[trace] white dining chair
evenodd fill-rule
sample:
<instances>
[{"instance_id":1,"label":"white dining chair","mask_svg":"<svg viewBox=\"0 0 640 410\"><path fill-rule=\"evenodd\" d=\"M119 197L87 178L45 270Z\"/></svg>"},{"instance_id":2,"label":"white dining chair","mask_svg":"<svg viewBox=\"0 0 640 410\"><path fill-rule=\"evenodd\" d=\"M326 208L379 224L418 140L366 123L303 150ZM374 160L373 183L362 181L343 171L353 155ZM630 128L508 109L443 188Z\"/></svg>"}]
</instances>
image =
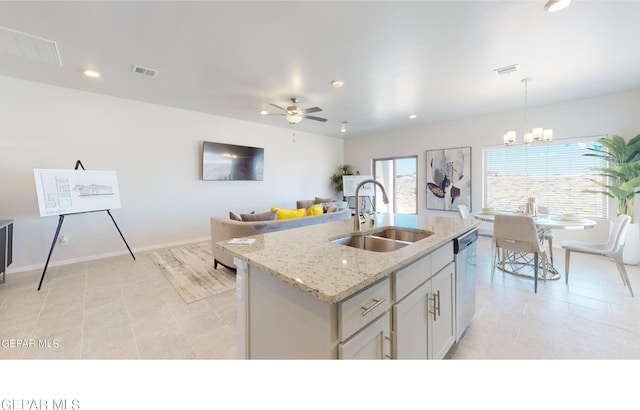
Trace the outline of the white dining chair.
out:
<instances>
[{"instance_id":1,"label":"white dining chair","mask_svg":"<svg viewBox=\"0 0 640 410\"><path fill-rule=\"evenodd\" d=\"M530 216L526 215L503 215L497 214L494 220L494 233L495 253L501 252L502 267L506 270L506 252L510 251L521 254L533 254L534 284L534 292L537 293L538 281L538 274L539 266L542 265L543 269L543 275L546 279L547 273L547 258L548 256L546 244L540 240L534 219ZM491 281L493 281L496 265L495 254L491 272Z\"/></svg>"},{"instance_id":2,"label":"white dining chair","mask_svg":"<svg viewBox=\"0 0 640 410\"><path fill-rule=\"evenodd\" d=\"M474 219L466 205L462 204L463 205L458 205L458 212L461 218L464 219ZM478 234L482 236L493 237L493 229L487 228L478 228Z\"/></svg>"},{"instance_id":3,"label":"white dining chair","mask_svg":"<svg viewBox=\"0 0 640 410\"><path fill-rule=\"evenodd\" d=\"M544 239L547 240L550 259L552 264L553 264L553 243L554 235L551 229L546 229L543 234ZM538 209L538 213L541 214L549 215L549 208L545 206L539 206Z\"/></svg>"},{"instance_id":4,"label":"white dining chair","mask_svg":"<svg viewBox=\"0 0 640 410\"><path fill-rule=\"evenodd\" d=\"M568 284L570 261L570 256L571 252L575 252L587 254L599 255L607 257L614 261L624 284L627 286L632 297L634 297L634 295L622 257L625 240L625 235L631 219L629 215L623 214L618 216L610 233L607 241L603 243L597 243L575 240L565 240L561 241L561 245L565 250L565 275L566 283Z\"/></svg>"}]
</instances>

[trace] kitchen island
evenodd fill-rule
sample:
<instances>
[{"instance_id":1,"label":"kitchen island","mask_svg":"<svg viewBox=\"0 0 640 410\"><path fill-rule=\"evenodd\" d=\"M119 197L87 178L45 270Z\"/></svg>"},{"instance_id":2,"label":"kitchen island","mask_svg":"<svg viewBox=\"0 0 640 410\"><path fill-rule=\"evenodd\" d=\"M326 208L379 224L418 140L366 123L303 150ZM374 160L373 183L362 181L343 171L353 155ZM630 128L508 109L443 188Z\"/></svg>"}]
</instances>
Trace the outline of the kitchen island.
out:
<instances>
[{"instance_id":1,"label":"kitchen island","mask_svg":"<svg viewBox=\"0 0 640 410\"><path fill-rule=\"evenodd\" d=\"M375 252L331 242L353 232L353 221L345 220L253 236L254 243L238 245L218 241L217 246L232 254L237 268L236 291L238 315L238 358L295 359L320 359L369 357L390 358L416 357L435 358L443 356L442 350L433 347L434 325L453 329L453 335L446 336L446 344L455 339L455 286L452 239L478 225L478 221L445 217L387 214L377 214L373 225L362 225L363 234L385 227L400 227L431 232L430 236L390 252ZM413 329L425 326L416 337L398 331L404 328ZM416 338L425 340L424 346L401 348L415 342ZM403 314L412 320L406 327L402 320ZM441 283L433 280L439 276L445 280Z\"/></svg>"}]
</instances>

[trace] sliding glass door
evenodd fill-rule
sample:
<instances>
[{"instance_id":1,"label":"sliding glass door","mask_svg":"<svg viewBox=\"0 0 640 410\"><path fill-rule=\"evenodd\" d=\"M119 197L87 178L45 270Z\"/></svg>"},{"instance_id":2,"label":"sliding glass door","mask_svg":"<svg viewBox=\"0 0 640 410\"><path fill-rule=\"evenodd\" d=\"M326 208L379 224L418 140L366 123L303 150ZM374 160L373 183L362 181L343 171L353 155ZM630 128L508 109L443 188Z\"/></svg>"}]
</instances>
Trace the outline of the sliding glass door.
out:
<instances>
[{"instance_id":1,"label":"sliding glass door","mask_svg":"<svg viewBox=\"0 0 640 410\"><path fill-rule=\"evenodd\" d=\"M388 209L388 212L407 214L417 214L417 156L409 156L407 157L399 157L379 159L373 159L374 178L384 186L389 198L389 204L385 205L381 195L375 195L375 209L378 211L383 211Z\"/></svg>"}]
</instances>

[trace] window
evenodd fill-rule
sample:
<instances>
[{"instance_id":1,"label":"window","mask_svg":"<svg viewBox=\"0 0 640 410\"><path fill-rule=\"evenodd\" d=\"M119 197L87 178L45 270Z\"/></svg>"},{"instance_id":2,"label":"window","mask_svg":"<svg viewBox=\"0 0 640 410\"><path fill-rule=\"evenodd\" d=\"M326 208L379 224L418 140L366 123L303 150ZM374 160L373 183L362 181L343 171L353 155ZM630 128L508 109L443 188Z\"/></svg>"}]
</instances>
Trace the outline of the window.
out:
<instances>
[{"instance_id":1,"label":"window","mask_svg":"<svg viewBox=\"0 0 640 410\"><path fill-rule=\"evenodd\" d=\"M499 209L517 209L525 204L528 197L535 197L537 204L549 207L550 213L558 214L567 213L580 213L583 217L600 218L607 218L607 197L602 194L584 192L585 190L598 188L589 178L604 180L595 174L593 168L607 166L603 160L582 155L589 152L586 147L604 149L598 142L599 137L588 138L567 139L546 143L492 147L484 148L485 179L484 184L484 206Z\"/></svg>"},{"instance_id":2,"label":"window","mask_svg":"<svg viewBox=\"0 0 640 410\"><path fill-rule=\"evenodd\" d=\"M409 157L401 157L381 159L374 159L373 163L374 173L374 178L384 186L388 196L389 204L385 205L383 201L382 195L375 195L375 210L382 210L388 209L388 212L407 214L417 214L417 156L411 156Z\"/></svg>"}]
</instances>

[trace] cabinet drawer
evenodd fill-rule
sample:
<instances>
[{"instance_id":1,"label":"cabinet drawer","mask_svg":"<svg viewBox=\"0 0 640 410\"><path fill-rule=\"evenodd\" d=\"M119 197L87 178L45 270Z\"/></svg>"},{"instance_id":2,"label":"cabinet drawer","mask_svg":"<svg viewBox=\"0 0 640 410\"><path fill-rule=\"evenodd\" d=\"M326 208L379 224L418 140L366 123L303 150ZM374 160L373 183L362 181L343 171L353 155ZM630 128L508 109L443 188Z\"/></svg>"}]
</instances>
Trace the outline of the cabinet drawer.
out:
<instances>
[{"instance_id":1,"label":"cabinet drawer","mask_svg":"<svg viewBox=\"0 0 640 410\"><path fill-rule=\"evenodd\" d=\"M338 305L338 333L339 339L343 341L348 338L380 315L388 310L390 305L390 282L389 278L385 278L345 300Z\"/></svg>"},{"instance_id":2,"label":"cabinet drawer","mask_svg":"<svg viewBox=\"0 0 640 410\"><path fill-rule=\"evenodd\" d=\"M394 301L398 302L425 281L428 280L431 275L431 255L428 255L401 269L394 274L394 285L393 289L394 293Z\"/></svg>"},{"instance_id":3,"label":"cabinet drawer","mask_svg":"<svg viewBox=\"0 0 640 410\"><path fill-rule=\"evenodd\" d=\"M433 274L435 274L447 265L454 260L453 249L453 242L451 241L431 253L431 270Z\"/></svg>"}]
</instances>

